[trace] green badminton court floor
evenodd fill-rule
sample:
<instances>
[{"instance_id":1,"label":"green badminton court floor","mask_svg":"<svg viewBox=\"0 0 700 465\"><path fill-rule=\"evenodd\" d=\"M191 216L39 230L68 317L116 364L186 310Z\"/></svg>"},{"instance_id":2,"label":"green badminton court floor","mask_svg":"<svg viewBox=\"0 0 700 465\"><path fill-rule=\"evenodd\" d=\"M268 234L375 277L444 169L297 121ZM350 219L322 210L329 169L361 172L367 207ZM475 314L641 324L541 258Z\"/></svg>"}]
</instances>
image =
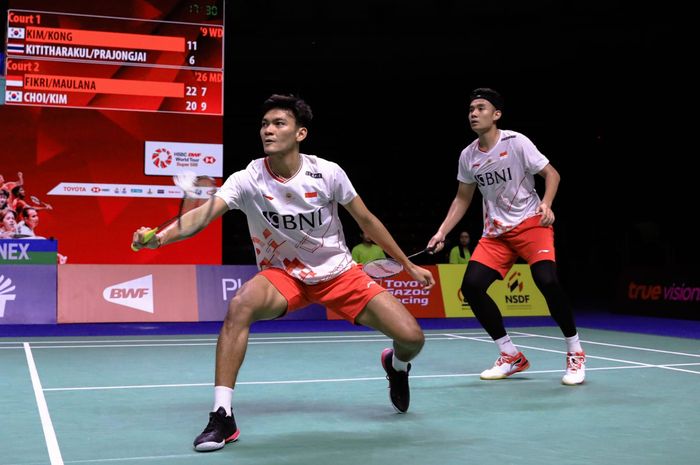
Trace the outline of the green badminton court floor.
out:
<instances>
[{"instance_id":1,"label":"green badminton court floor","mask_svg":"<svg viewBox=\"0 0 700 465\"><path fill-rule=\"evenodd\" d=\"M414 361L411 373L412 401L408 414L396 414L390 404L379 353L391 342L377 332L333 332L253 334L234 395L234 412L241 431L240 440L215 453L194 453L191 441L206 425L213 398L214 335L21 338L0 338L0 465L103 464L107 465L272 464L402 465L461 464L536 465L595 464L629 465L654 464L687 465L700 463L700 405L696 397L700 387L700 345L699 340L590 329L580 331L588 357L586 384L572 388L560 384L564 366L564 343L556 327L509 328L515 342L531 361L530 370L503 381L481 381L477 375L497 358L495 344L479 329L426 331L426 346Z\"/></svg>"}]
</instances>

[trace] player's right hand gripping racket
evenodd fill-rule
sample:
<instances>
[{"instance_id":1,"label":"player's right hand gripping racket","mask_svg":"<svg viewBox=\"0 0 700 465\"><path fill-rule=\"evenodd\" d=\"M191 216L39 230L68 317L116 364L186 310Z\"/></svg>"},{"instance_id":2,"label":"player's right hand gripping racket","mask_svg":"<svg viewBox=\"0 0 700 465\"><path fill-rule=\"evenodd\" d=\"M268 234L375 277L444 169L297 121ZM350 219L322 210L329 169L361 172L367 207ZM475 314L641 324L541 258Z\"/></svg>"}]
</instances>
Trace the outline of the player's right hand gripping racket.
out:
<instances>
[{"instance_id":1,"label":"player's right hand gripping racket","mask_svg":"<svg viewBox=\"0 0 700 465\"><path fill-rule=\"evenodd\" d=\"M163 230L176 222L179 223L177 227L181 229L181 219L183 215L189 211L202 205L216 192L217 188L214 179L208 176L198 176L194 173L189 171L173 176L174 184L181 189L183 195L180 201L178 214L152 229L146 232L143 239L143 243L139 244L131 243L131 249L137 253L142 247L138 247L138 245L143 245L149 242L158 232Z\"/></svg>"},{"instance_id":2,"label":"player's right hand gripping racket","mask_svg":"<svg viewBox=\"0 0 700 465\"><path fill-rule=\"evenodd\" d=\"M363 265L363 271L371 277L376 279L381 278L385 278L393 276L397 274L403 270L403 266L396 260L392 258L382 258L374 260L368 262ZM431 253L435 250L432 248L427 248L406 257L410 259L427 252Z\"/></svg>"}]
</instances>

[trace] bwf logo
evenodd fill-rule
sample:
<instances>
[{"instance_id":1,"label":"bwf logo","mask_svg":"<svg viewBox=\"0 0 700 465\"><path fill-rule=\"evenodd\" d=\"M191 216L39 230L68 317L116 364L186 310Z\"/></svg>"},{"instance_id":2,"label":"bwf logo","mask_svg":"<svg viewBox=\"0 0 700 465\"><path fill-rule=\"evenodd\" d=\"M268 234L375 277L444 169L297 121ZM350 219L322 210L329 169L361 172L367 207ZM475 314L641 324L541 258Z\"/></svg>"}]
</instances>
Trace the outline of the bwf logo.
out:
<instances>
[{"instance_id":1,"label":"bwf logo","mask_svg":"<svg viewBox=\"0 0 700 465\"><path fill-rule=\"evenodd\" d=\"M149 313L154 313L153 296L153 284L152 275L148 275L143 277L109 286L103 290L103 298L108 302L132 308Z\"/></svg>"},{"instance_id":2,"label":"bwf logo","mask_svg":"<svg viewBox=\"0 0 700 465\"><path fill-rule=\"evenodd\" d=\"M16 294L10 294L15 290L16 286L13 285L12 281L9 277L5 279L4 275L0 275L0 318L4 317L6 303L9 301L14 301L16 297Z\"/></svg>"}]
</instances>

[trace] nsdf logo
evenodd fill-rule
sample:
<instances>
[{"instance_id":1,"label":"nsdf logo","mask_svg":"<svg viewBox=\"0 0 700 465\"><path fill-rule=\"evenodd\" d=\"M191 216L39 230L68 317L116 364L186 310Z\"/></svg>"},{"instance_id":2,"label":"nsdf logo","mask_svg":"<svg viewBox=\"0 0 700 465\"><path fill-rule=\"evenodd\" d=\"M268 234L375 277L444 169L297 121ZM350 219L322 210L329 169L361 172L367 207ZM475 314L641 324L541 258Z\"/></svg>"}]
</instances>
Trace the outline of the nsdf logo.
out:
<instances>
[{"instance_id":1,"label":"nsdf logo","mask_svg":"<svg viewBox=\"0 0 700 465\"><path fill-rule=\"evenodd\" d=\"M506 282L508 290L504 297L505 304L526 304L530 303L530 295L523 293L525 286L521 272L516 270L509 274Z\"/></svg>"}]
</instances>

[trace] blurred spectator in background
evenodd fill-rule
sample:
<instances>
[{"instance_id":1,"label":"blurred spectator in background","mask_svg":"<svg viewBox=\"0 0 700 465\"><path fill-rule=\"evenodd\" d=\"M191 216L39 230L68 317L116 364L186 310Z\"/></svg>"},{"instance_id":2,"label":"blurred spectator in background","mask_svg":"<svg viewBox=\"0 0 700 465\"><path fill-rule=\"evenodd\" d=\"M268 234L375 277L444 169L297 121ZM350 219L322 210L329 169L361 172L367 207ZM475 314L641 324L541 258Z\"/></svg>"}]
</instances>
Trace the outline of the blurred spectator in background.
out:
<instances>
[{"instance_id":1,"label":"blurred spectator in background","mask_svg":"<svg viewBox=\"0 0 700 465\"><path fill-rule=\"evenodd\" d=\"M0 219L0 239L13 238L17 233L17 220L15 211L10 209L6 209L2 215Z\"/></svg>"},{"instance_id":2,"label":"blurred spectator in background","mask_svg":"<svg viewBox=\"0 0 700 465\"><path fill-rule=\"evenodd\" d=\"M0 188L0 214L4 213L5 210L9 208L9 198L10 194L9 191Z\"/></svg>"},{"instance_id":3,"label":"blurred spectator in background","mask_svg":"<svg viewBox=\"0 0 700 465\"><path fill-rule=\"evenodd\" d=\"M19 185L23 185L23 175L22 171L17 173L18 181L6 181L3 175L0 173L0 188L11 192L13 188Z\"/></svg>"},{"instance_id":4,"label":"blurred spectator in background","mask_svg":"<svg viewBox=\"0 0 700 465\"><path fill-rule=\"evenodd\" d=\"M449 257L449 264L467 264L471 256L470 251L468 247L470 242L470 236L468 232L462 231L459 236L459 244L455 246L450 250Z\"/></svg>"},{"instance_id":5,"label":"blurred spectator in background","mask_svg":"<svg viewBox=\"0 0 700 465\"><path fill-rule=\"evenodd\" d=\"M32 207L25 207L21 215L22 221L19 222L17 226L17 233L20 235L33 237L39 239L44 239L40 236L37 236L35 230L38 225L39 221L39 216L36 208Z\"/></svg>"},{"instance_id":6,"label":"blurred spectator in background","mask_svg":"<svg viewBox=\"0 0 700 465\"><path fill-rule=\"evenodd\" d=\"M18 185L11 189L11 197L10 202L11 208L18 212L22 212L26 208L32 206L26 201L25 197L26 193L23 185ZM52 210L53 208L51 205L43 202L39 202L36 198L33 197L34 201L37 205L33 206L32 207L38 210Z\"/></svg>"},{"instance_id":7,"label":"blurred spectator in background","mask_svg":"<svg viewBox=\"0 0 700 465\"><path fill-rule=\"evenodd\" d=\"M377 245L368 234L361 230L360 236L363 241L357 245L351 250L352 258L356 263L361 264L367 263L367 262L381 258L387 258L382 248Z\"/></svg>"}]
</instances>

